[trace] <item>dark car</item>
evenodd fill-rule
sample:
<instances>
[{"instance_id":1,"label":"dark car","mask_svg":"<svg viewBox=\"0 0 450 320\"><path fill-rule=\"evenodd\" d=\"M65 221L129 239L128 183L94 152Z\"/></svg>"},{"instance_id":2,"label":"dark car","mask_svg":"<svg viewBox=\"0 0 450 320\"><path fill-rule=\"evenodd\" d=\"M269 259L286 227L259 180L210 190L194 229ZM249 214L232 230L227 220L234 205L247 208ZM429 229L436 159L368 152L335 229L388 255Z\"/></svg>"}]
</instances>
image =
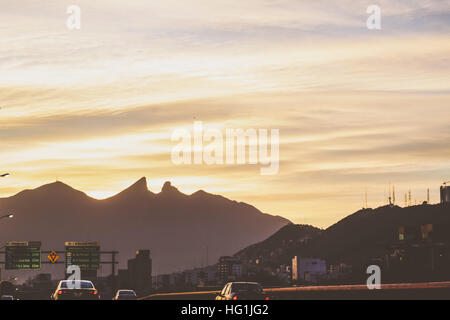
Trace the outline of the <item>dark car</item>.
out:
<instances>
[{"instance_id":1,"label":"dark car","mask_svg":"<svg viewBox=\"0 0 450 320\"><path fill-rule=\"evenodd\" d=\"M137 296L135 292L132 290L118 290L113 300L137 300Z\"/></svg>"},{"instance_id":2,"label":"dark car","mask_svg":"<svg viewBox=\"0 0 450 320\"><path fill-rule=\"evenodd\" d=\"M79 280L71 281L73 280L64 280L60 281L54 293L51 297L54 300L99 300L100 298L99 292L91 281Z\"/></svg>"},{"instance_id":3,"label":"dark car","mask_svg":"<svg viewBox=\"0 0 450 320\"><path fill-rule=\"evenodd\" d=\"M225 285L225 286L221 292L216 298L216 300L269 300L269 298L264 292L261 285L259 283L251 282L232 282Z\"/></svg>"}]
</instances>

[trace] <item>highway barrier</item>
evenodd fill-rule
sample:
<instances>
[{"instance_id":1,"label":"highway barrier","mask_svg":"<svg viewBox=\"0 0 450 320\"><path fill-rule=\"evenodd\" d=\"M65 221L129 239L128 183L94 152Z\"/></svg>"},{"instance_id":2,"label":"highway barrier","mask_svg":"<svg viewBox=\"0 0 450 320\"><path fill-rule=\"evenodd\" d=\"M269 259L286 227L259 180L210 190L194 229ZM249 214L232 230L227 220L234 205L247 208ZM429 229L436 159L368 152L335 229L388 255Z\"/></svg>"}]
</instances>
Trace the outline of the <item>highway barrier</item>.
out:
<instances>
[{"instance_id":1,"label":"highway barrier","mask_svg":"<svg viewBox=\"0 0 450 320\"><path fill-rule=\"evenodd\" d=\"M302 286L294 287L265 289L266 294L273 300L304 300L327 299L337 300L360 299L441 299L450 300L450 282L435 282L433 283L416 283L394 284L385 284L381 285L381 289L371 290L365 285L350 285L328 286ZM166 293L154 294L141 298L141 300L214 300L219 291L201 291L197 292L188 292Z\"/></svg>"}]
</instances>

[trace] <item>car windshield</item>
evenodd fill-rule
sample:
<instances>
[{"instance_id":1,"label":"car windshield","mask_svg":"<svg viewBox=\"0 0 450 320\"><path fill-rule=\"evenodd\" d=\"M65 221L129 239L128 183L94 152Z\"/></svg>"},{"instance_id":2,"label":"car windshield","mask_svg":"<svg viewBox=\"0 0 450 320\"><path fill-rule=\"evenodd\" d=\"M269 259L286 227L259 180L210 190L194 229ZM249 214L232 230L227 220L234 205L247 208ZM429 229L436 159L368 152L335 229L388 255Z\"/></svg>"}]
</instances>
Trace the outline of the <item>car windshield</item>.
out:
<instances>
[{"instance_id":1,"label":"car windshield","mask_svg":"<svg viewBox=\"0 0 450 320\"><path fill-rule=\"evenodd\" d=\"M61 284L61 288L66 289L79 289L77 288L86 289L94 289L94 287L92 283L88 281L63 281Z\"/></svg>"},{"instance_id":2,"label":"car windshield","mask_svg":"<svg viewBox=\"0 0 450 320\"><path fill-rule=\"evenodd\" d=\"M253 283L236 283L232 285L232 291L235 292L255 292L260 293L263 291L261 286L259 284Z\"/></svg>"}]
</instances>

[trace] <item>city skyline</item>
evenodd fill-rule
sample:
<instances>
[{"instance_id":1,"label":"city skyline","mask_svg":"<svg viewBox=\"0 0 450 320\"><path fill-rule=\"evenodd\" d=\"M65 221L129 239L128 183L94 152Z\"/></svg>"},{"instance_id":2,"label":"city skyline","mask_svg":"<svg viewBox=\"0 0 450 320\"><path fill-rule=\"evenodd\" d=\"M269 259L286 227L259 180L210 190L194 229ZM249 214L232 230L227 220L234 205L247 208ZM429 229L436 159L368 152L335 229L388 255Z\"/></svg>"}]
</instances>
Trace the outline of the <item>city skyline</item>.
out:
<instances>
[{"instance_id":1,"label":"city skyline","mask_svg":"<svg viewBox=\"0 0 450 320\"><path fill-rule=\"evenodd\" d=\"M366 187L370 207L384 204L389 183L395 186L398 203L403 204L403 195L411 189L415 200L424 201L430 188L431 203L439 203L439 185L449 179L450 62L450 1L378 1L382 11L382 30L368 30L366 26L368 1L280 1L211 1L193 0L186 2L128 1L126 8L114 1L76 1L81 9L82 30L67 30L67 4L56 1L41 2L28 0L19 6L13 3L3 4L0 19L2 34L0 50L0 125L2 169L13 175L0 181L0 195L4 197L57 180L61 181L96 198L107 198L121 191L143 176L147 176L149 189L157 193L168 180L187 195L201 189L253 205L264 212L282 216L294 222L325 228L364 206ZM272 176L260 176L258 165L173 165L170 154L175 144L170 138L174 130L191 127L196 119L208 126L222 130L229 128L280 129L280 172Z\"/></svg>"}]
</instances>

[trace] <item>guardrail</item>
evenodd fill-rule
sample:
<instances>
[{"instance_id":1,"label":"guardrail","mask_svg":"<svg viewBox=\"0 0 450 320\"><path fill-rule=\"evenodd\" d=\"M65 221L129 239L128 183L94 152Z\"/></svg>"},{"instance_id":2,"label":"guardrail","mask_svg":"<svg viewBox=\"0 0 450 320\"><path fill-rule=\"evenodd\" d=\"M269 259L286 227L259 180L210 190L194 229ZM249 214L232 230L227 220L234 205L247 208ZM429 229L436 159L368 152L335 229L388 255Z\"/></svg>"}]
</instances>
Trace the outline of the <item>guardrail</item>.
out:
<instances>
[{"instance_id":1,"label":"guardrail","mask_svg":"<svg viewBox=\"0 0 450 320\"><path fill-rule=\"evenodd\" d=\"M416 283L394 284L382 284L380 290L371 290L365 285L346 285L324 286L310 286L279 288L265 289L264 292L275 299L369 299L373 298L382 299L442 299L450 299L450 282L433 282L429 283ZM139 299L141 300L213 300L220 291L199 291L197 292L182 292L153 294Z\"/></svg>"}]
</instances>

